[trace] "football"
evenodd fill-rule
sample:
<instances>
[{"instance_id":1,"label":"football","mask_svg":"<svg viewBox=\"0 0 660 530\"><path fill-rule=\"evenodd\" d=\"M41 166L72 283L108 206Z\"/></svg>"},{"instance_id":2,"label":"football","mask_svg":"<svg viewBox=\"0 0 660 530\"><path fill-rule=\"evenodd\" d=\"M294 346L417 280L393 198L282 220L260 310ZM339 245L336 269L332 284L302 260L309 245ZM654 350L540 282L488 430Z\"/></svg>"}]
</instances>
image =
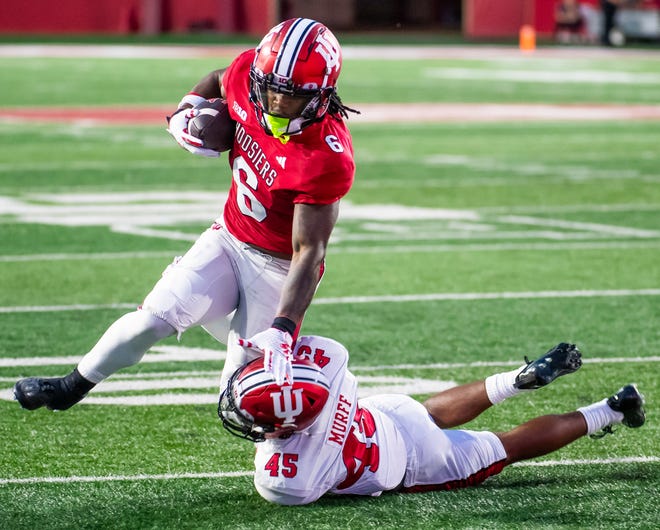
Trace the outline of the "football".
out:
<instances>
[{"instance_id":1,"label":"football","mask_svg":"<svg viewBox=\"0 0 660 530\"><path fill-rule=\"evenodd\" d=\"M228 106L224 100L218 98L206 101L199 104L194 108L200 112L195 117L191 118L188 124L188 130L189 134L202 140L205 148L220 152L228 151L232 148L234 139L236 123L230 116Z\"/></svg>"}]
</instances>

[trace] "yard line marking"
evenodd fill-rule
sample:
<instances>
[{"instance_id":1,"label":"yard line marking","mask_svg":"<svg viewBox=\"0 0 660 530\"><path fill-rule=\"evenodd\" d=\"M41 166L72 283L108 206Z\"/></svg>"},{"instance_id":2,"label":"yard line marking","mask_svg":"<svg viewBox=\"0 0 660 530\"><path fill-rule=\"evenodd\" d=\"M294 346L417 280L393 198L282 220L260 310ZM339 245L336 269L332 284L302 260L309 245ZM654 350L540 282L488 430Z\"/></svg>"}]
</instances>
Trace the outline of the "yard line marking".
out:
<instances>
[{"instance_id":1,"label":"yard line marking","mask_svg":"<svg viewBox=\"0 0 660 530\"><path fill-rule=\"evenodd\" d=\"M407 302L440 301L457 301L480 300L507 299L567 298L634 296L660 296L660 289L640 289L638 290L591 290L557 291L513 292L475 293L443 293L408 295L362 296L337 297L333 298L321 298L314 300L315 304L324 305L354 303L383 303L390 302L394 303Z\"/></svg>"},{"instance_id":2,"label":"yard line marking","mask_svg":"<svg viewBox=\"0 0 660 530\"><path fill-rule=\"evenodd\" d=\"M239 470L235 471L186 473L146 474L124 475L88 476L49 477L0 478L0 484L32 484L55 483L89 483L123 481L198 479L218 479L244 477L250 477L254 476L254 471ZM601 465L624 464L651 463L660 462L660 457L652 456L637 456L631 457L596 459L587 459L535 461L518 462L511 465L517 467L560 466L585 465Z\"/></svg>"},{"instance_id":3,"label":"yard line marking","mask_svg":"<svg viewBox=\"0 0 660 530\"><path fill-rule=\"evenodd\" d=\"M656 248L660 247L660 241L649 240L627 241L615 241L589 242L560 240L555 242L531 243L501 243L455 244L420 245L394 245L372 246L332 246L332 253L363 254L374 254L385 253L389 254L419 252L429 253L434 252L482 252L523 250L528 251L541 251L571 249L580 250Z\"/></svg>"},{"instance_id":4,"label":"yard line marking","mask_svg":"<svg viewBox=\"0 0 660 530\"><path fill-rule=\"evenodd\" d=\"M463 363L440 363L412 364L408 363L392 365L368 366L350 366L351 370L356 372L363 371L401 370L412 369L445 369L468 368L493 367L522 366L521 360L511 360L509 361L478 361ZM583 359L583 363L588 364L600 364L639 363L660 362L660 356L648 356L650 357L612 358L593 358Z\"/></svg>"},{"instance_id":5,"label":"yard line marking","mask_svg":"<svg viewBox=\"0 0 660 530\"><path fill-rule=\"evenodd\" d=\"M143 358L141 363L184 361L190 362L224 360L226 356L226 351L176 346L151 348L150 352L154 352L169 349L173 350L167 355L153 353L147 353ZM417 369L442 369L520 366L521 360L509 360L507 361L479 361L460 363L436 363L381 365L351 365L351 371L371 371ZM0 367L50 366L77 363L81 356L57 356L52 357L0 358ZM133 379L153 379L179 377L216 377L221 371L207 371L188 371L156 372L141 374L123 374L119 373L112 376L112 381L129 381ZM582 359L585 364L636 363L660 362L660 356L653 356L641 357L596 358ZM15 377L0 377L0 382L15 382Z\"/></svg>"},{"instance_id":6,"label":"yard line marking","mask_svg":"<svg viewBox=\"0 0 660 530\"><path fill-rule=\"evenodd\" d=\"M498 221L509 222L516 224L530 225L548 227L556 227L580 230L587 230L597 232L602 232L610 235L638 237L660 237L660 232L655 230L645 230L619 226L608 225L597 223L579 222L554 219L543 219L525 216L516 216L510 215L500 217Z\"/></svg>"},{"instance_id":7,"label":"yard line marking","mask_svg":"<svg viewBox=\"0 0 660 530\"><path fill-rule=\"evenodd\" d=\"M480 240L492 240L496 241L508 239L514 240L540 239L557 241L576 240L582 241L603 238L630 236L648 238L655 238L660 237L660 233L650 233L645 231L644 235L633 229L622 228L628 232L617 233L614 226L612 231L608 233L601 229L600 233L592 232L564 232L553 230L540 230L512 231L500 230L488 232L475 230L475 228L459 230L455 228L455 223L451 223L455 229L426 231L420 229L416 231L379 233L372 232L352 234L338 231L336 235L331 236L331 244L337 244L345 242L357 242L411 241L444 240L457 241ZM565 226L561 228L581 229L576 222L573 227ZM502 218L494 221L505 223L506 219ZM375 223L370 225L375 228Z\"/></svg>"},{"instance_id":8,"label":"yard line marking","mask_svg":"<svg viewBox=\"0 0 660 530\"><path fill-rule=\"evenodd\" d=\"M134 252L118 252L96 253L73 253L69 254L65 253L43 254L6 256L0 256L0 262L19 262L42 261L67 261L90 260L109 260L132 259L145 259L173 257L176 253L175 251L168 252L166 251L138 251Z\"/></svg>"},{"instance_id":9,"label":"yard line marking","mask_svg":"<svg viewBox=\"0 0 660 530\"><path fill-rule=\"evenodd\" d=\"M0 44L0 57L67 57L71 58L92 57L131 59L140 58L189 58L234 57L244 51L244 47L230 44L221 44L193 46L179 45L163 45L165 46L112 44L106 45L72 44L61 45L51 44ZM475 46L449 45L438 46L430 45L399 46L393 45L342 45L343 56L354 60L363 59L385 61L406 60L451 59L475 60L481 62L485 60L497 63L520 64L520 53L517 47L502 45ZM576 59L584 61L600 61L612 58L640 58L657 59L657 51L650 49L602 49L598 47L590 48L582 46L567 46L563 47L538 48L535 52L543 64L554 65L559 61L570 61L572 65Z\"/></svg>"},{"instance_id":10,"label":"yard line marking","mask_svg":"<svg viewBox=\"0 0 660 530\"><path fill-rule=\"evenodd\" d=\"M116 160L110 161L77 161L55 162L33 162L27 161L12 163L0 163L0 173L33 172L50 172L58 170L77 171L103 170L117 167L119 163L123 169L170 169L174 168L189 169L193 169L197 167L195 164L184 161L175 161L171 160L165 161L147 161L135 160L131 161L125 160L120 161Z\"/></svg>"},{"instance_id":11,"label":"yard line marking","mask_svg":"<svg viewBox=\"0 0 660 530\"><path fill-rule=\"evenodd\" d=\"M660 204L620 203L616 204L584 204L562 205L545 206L541 205L528 206L524 205L500 207L502 206L486 207L480 207L474 208L474 212L483 213L508 214L513 212L530 214L539 213L555 213L610 212L660 211Z\"/></svg>"},{"instance_id":12,"label":"yard line marking","mask_svg":"<svg viewBox=\"0 0 660 530\"><path fill-rule=\"evenodd\" d=\"M428 77L447 79L500 81L546 83L558 83L563 84L570 83L645 84L660 84L660 75L649 73L595 70L567 71L515 70L479 70L471 68L427 68L423 73Z\"/></svg>"},{"instance_id":13,"label":"yard line marking","mask_svg":"<svg viewBox=\"0 0 660 530\"><path fill-rule=\"evenodd\" d=\"M564 465L589 465L600 464L605 465L625 463L645 463L660 462L660 457L654 456L642 456L638 457L611 458L599 459L593 459L555 460L533 461L518 462L511 465L521 467L546 467Z\"/></svg>"},{"instance_id":14,"label":"yard line marking","mask_svg":"<svg viewBox=\"0 0 660 530\"><path fill-rule=\"evenodd\" d=\"M331 249L333 253L361 254L380 253L439 252L466 252L522 250L529 251L540 250L538 251L571 249L584 250L656 248L660 247L660 241L563 241L535 243L498 243L415 245L349 246L339 246L336 242ZM170 258L183 252L174 250L170 251L151 251L92 253L65 253L0 256L0 263L43 261L115 260L130 259L149 259Z\"/></svg>"},{"instance_id":15,"label":"yard line marking","mask_svg":"<svg viewBox=\"0 0 660 530\"><path fill-rule=\"evenodd\" d=\"M226 357L226 350L222 349L213 349L189 347L167 346L157 346L151 348L148 353L143 356L141 363L175 362L212 361L224 360ZM81 355L76 356L40 357L10 358L0 358L0 367L31 366L48 366L72 364L76 364L80 361ZM173 372L168 375L177 375L177 372Z\"/></svg>"},{"instance_id":16,"label":"yard line marking","mask_svg":"<svg viewBox=\"0 0 660 530\"><path fill-rule=\"evenodd\" d=\"M217 350L176 346L153 347L142 359L140 363L218 361L223 361L226 357L226 350ZM461 363L436 363L380 365L351 365L350 369L357 372L364 371L374 371L420 369L446 369L521 366L521 360L509 360L505 361L477 361ZM77 364L82 356L71 356L8 358L0 358L0 368L35 366L52 366ZM127 374L117 373L112 376L112 381L130 381L134 379L146 380L164 378L181 378L185 377L206 378L217 377L220 373L220 369L216 371L183 371L157 372L142 374ZM584 364L597 364L644 363L660 362L660 356L593 358L583 359ZM0 382L14 382L16 377L0 377Z\"/></svg>"},{"instance_id":17,"label":"yard line marking","mask_svg":"<svg viewBox=\"0 0 660 530\"><path fill-rule=\"evenodd\" d=\"M556 291L501 292L485 293L443 293L400 295L363 296L316 298L313 303L320 305L330 305L350 303L391 303L414 302L443 301L462 301L512 299L563 298L583 298L633 296L660 296L660 289L654 288L647 289L591 290ZM136 304L124 303L117 304L83 305L31 306L0 306L0 313L54 312L61 311L85 311L101 309L117 309L136 308Z\"/></svg>"},{"instance_id":18,"label":"yard line marking","mask_svg":"<svg viewBox=\"0 0 660 530\"><path fill-rule=\"evenodd\" d=\"M156 374L117 374L97 386L93 395L89 396L82 405L127 406L148 406L217 405L220 369L214 371L175 371ZM403 376L402 372L407 369L439 369L446 370L451 368L507 366L521 366L521 360L510 361L455 363L407 364L376 366L352 366L360 384L358 395L359 399L385 393L398 393L407 395L424 394L433 394L458 385L455 381L442 378L424 378ZM226 352L200 348L189 348L178 346L163 346L150 351L161 350L160 354L147 353L143 362L173 361L196 362L201 360L218 362L226 357ZM42 366L61 364L75 364L78 359L71 357L41 358L0 359L0 367L14 367L27 365ZM639 358L588 359L587 363L640 363L659 362L660 356ZM0 400L13 401L14 397L12 387L0 389ZM381 372L395 369L395 375L363 375L367 373ZM174 389L186 389L183 393L164 392L144 394L143 391L170 391ZM0 377L0 383L14 383L16 378ZM133 392L129 395L116 395L124 392Z\"/></svg>"},{"instance_id":19,"label":"yard line marking","mask_svg":"<svg viewBox=\"0 0 660 530\"><path fill-rule=\"evenodd\" d=\"M56 477L9 478L0 478L0 484L37 484L42 483L95 482L130 481L153 480L189 479L210 478L228 478L252 476L254 471L229 471L227 472L187 473L148 474L126 475L88 476Z\"/></svg>"},{"instance_id":20,"label":"yard line marking","mask_svg":"<svg viewBox=\"0 0 660 530\"><path fill-rule=\"evenodd\" d=\"M37 312L49 312L72 311L84 311L110 309L136 309L139 304L131 303L117 303L113 304L84 304L64 305L42 306L30 306L0 307L0 313L14 313Z\"/></svg>"}]
</instances>

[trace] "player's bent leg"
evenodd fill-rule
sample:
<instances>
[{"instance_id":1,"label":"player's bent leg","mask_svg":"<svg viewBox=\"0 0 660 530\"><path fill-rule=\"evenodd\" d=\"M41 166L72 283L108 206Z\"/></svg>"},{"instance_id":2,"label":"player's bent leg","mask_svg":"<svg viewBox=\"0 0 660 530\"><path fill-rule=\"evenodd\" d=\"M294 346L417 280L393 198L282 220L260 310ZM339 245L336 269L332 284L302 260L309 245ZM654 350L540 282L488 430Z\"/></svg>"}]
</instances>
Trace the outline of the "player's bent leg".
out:
<instances>
[{"instance_id":1,"label":"player's bent leg","mask_svg":"<svg viewBox=\"0 0 660 530\"><path fill-rule=\"evenodd\" d=\"M644 397L633 383L623 387L615 394L594 404L578 409L585 417L588 427L588 434L595 439L613 432L612 425L620 423L631 428L640 428L645 422Z\"/></svg>"},{"instance_id":2,"label":"player's bent leg","mask_svg":"<svg viewBox=\"0 0 660 530\"><path fill-rule=\"evenodd\" d=\"M424 404L437 425L444 429L459 426L472 420L488 408L518 394L523 390L541 388L563 375L576 371L581 365L581 354L575 346L567 343L560 343L538 359L532 362L526 360L527 364L514 370L498 373L488 377L484 380L462 385L442 392L428 399Z\"/></svg>"},{"instance_id":3,"label":"player's bent leg","mask_svg":"<svg viewBox=\"0 0 660 530\"><path fill-rule=\"evenodd\" d=\"M622 424L631 428L640 428L645 422L645 412L643 407L645 403L644 397L639 391L635 384L630 384L623 387L615 394L607 399L607 405L612 409L623 414Z\"/></svg>"},{"instance_id":4,"label":"player's bent leg","mask_svg":"<svg viewBox=\"0 0 660 530\"><path fill-rule=\"evenodd\" d=\"M580 367L582 363L581 358L581 353L574 344L560 343L537 360L530 362L525 359L528 364L517 376L514 385L517 389L536 389L547 385L560 376L577 371Z\"/></svg>"},{"instance_id":5,"label":"player's bent leg","mask_svg":"<svg viewBox=\"0 0 660 530\"><path fill-rule=\"evenodd\" d=\"M540 416L504 433L496 433L501 440L507 454L507 465L522 460L538 457L555 451L569 444L579 438L587 434L587 426L583 415L578 412L572 412L564 414Z\"/></svg>"},{"instance_id":6,"label":"player's bent leg","mask_svg":"<svg viewBox=\"0 0 660 530\"><path fill-rule=\"evenodd\" d=\"M75 368L69 375L59 378L28 378L18 381L14 387L14 397L24 409L33 410L44 406L52 410L66 410L81 400L95 385L82 377Z\"/></svg>"},{"instance_id":7,"label":"player's bent leg","mask_svg":"<svg viewBox=\"0 0 660 530\"><path fill-rule=\"evenodd\" d=\"M507 464L544 455L559 449L585 435L591 435L604 428L606 432L612 432L611 425L620 424L633 428L639 428L645 423L644 398L635 385L625 386L612 396L570 413L542 416L525 423L510 431L497 434L507 453Z\"/></svg>"},{"instance_id":8,"label":"player's bent leg","mask_svg":"<svg viewBox=\"0 0 660 530\"><path fill-rule=\"evenodd\" d=\"M486 391L485 381L476 381L471 383L457 386L443 391L427 399L423 404L434 422L441 428L452 428L467 423L492 406Z\"/></svg>"},{"instance_id":9,"label":"player's bent leg","mask_svg":"<svg viewBox=\"0 0 660 530\"><path fill-rule=\"evenodd\" d=\"M144 310L137 310L123 316L112 324L92 349L81 360L78 365L78 369L82 376L94 383L97 384L121 369L137 364L154 344L167 337L173 335L176 331L173 327L162 319Z\"/></svg>"},{"instance_id":10,"label":"player's bent leg","mask_svg":"<svg viewBox=\"0 0 660 530\"><path fill-rule=\"evenodd\" d=\"M235 265L238 269L238 275L241 279L239 288L239 301L232 319L227 339L227 355L221 376L220 389L224 390L231 375L248 361L261 355L252 350L248 350L238 345L237 338L248 338L259 332L269 328L274 318L290 265L289 261L272 257L250 248L244 248L239 254L234 256Z\"/></svg>"},{"instance_id":11,"label":"player's bent leg","mask_svg":"<svg viewBox=\"0 0 660 530\"><path fill-rule=\"evenodd\" d=\"M581 367L581 354L573 344L561 343L536 360L531 362L525 357L526 364L515 370L492 375L486 378L486 390L490 400L493 404L497 404L524 391L528 391L540 388L549 384L557 378L563 375L574 372Z\"/></svg>"},{"instance_id":12,"label":"player's bent leg","mask_svg":"<svg viewBox=\"0 0 660 530\"><path fill-rule=\"evenodd\" d=\"M43 407L53 410L65 410L82 400L95 385L120 369L137 363L151 346L166 336L172 335L176 330L161 319L141 310L125 315L111 325L94 347L81 361L76 369L66 376L58 378L29 378L18 381L14 388L14 397L24 409L33 410Z\"/></svg>"}]
</instances>

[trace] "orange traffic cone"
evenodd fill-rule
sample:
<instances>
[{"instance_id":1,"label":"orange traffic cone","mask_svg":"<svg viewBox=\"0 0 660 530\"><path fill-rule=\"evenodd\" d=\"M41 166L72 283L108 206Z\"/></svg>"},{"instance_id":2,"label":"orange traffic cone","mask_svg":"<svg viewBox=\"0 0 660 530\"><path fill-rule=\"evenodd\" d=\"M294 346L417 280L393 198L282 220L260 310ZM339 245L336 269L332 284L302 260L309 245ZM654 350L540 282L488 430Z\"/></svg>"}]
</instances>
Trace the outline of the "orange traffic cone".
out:
<instances>
[{"instance_id":1,"label":"orange traffic cone","mask_svg":"<svg viewBox=\"0 0 660 530\"><path fill-rule=\"evenodd\" d=\"M529 25L524 25L520 28L519 35L519 47L522 52L530 53L534 51L536 47L536 35L533 26Z\"/></svg>"}]
</instances>

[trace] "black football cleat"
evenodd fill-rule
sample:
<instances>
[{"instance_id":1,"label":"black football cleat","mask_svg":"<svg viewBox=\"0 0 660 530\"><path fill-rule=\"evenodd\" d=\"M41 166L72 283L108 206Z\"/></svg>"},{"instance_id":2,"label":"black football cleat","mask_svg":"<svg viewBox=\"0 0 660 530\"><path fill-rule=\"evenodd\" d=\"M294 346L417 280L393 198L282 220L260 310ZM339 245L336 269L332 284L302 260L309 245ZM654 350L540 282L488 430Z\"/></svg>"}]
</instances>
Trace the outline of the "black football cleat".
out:
<instances>
[{"instance_id":1,"label":"black football cleat","mask_svg":"<svg viewBox=\"0 0 660 530\"><path fill-rule=\"evenodd\" d=\"M51 410L66 410L84 398L89 390L95 385L82 377L75 369L71 374L60 378L28 378L20 380L14 385L14 397L24 409L34 410L44 406Z\"/></svg>"},{"instance_id":2,"label":"black football cleat","mask_svg":"<svg viewBox=\"0 0 660 530\"><path fill-rule=\"evenodd\" d=\"M525 357L527 364L516 377L514 387L520 389L536 389L547 385L560 376L577 371L582 364L581 353L574 344L560 343L540 358L535 361L531 362Z\"/></svg>"},{"instance_id":3,"label":"black football cleat","mask_svg":"<svg viewBox=\"0 0 660 530\"><path fill-rule=\"evenodd\" d=\"M615 394L607 399L607 405L614 410L623 413L624 417L621 424L631 428L640 428L645 422L645 412L643 407L645 403L644 397L633 383L623 387Z\"/></svg>"}]
</instances>

